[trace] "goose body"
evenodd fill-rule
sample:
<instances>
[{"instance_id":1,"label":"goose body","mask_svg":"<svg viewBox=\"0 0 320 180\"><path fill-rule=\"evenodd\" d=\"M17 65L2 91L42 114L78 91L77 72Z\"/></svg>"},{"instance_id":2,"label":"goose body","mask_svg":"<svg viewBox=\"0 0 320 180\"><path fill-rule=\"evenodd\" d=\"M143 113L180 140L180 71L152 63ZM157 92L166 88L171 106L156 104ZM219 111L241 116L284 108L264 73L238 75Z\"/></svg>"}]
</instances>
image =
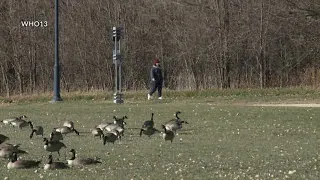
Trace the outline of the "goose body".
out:
<instances>
[{"instance_id":1,"label":"goose body","mask_svg":"<svg viewBox=\"0 0 320 180\"><path fill-rule=\"evenodd\" d=\"M63 136L61 132L58 132L54 130L55 131L51 132L50 136L50 140L48 141L58 141L63 140Z\"/></svg>"},{"instance_id":2,"label":"goose body","mask_svg":"<svg viewBox=\"0 0 320 180\"><path fill-rule=\"evenodd\" d=\"M48 139L44 138L44 143L45 141L44 148L45 150L49 152L57 152L59 155L60 157L60 150L62 147L67 148L65 144L59 141L49 141Z\"/></svg>"},{"instance_id":3,"label":"goose body","mask_svg":"<svg viewBox=\"0 0 320 180\"><path fill-rule=\"evenodd\" d=\"M142 134L144 134L150 137L152 135L156 133L157 132L161 132L153 127L149 127L145 129L141 128L140 132L140 136L141 138Z\"/></svg>"},{"instance_id":4,"label":"goose body","mask_svg":"<svg viewBox=\"0 0 320 180\"><path fill-rule=\"evenodd\" d=\"M32 130L30 136L30 140L32 138L34 134L43 136L43 127L39 126L36 126L35 129Z\"/></svg>"},{"instance_id":5,"label":"goose body","mask_svg":"<svg viewBox=\"0 0 320 180\"><path fill-rule=\"evenodd\" d=\"M116 136L117 136L117 137L121 142L121 135L119 131L115 129L111 131L106 131L112 133Z\"/></svg>"},{"instance_id":6,"label":"goose body","mask_svg":"<svg viewBox=\"0 0 320 180\"><path fill-rule=\"evenodd\" d=\"M112 132L108 132L104 134L103 137L103 143L105 146L106 142L110 143L110 142L114 144L114 142L118 139L118 135L115 135L117 134Z\"/></svg>"},{"instance_id":7,"label":"goose body","mask_svg":"<svg viewBox=\"0 0 320 180\"><path fill-rule=\"evenodd\" d=\"M17 154L15 153L13 153L8 164L7 163L7 168L10 169L26 169L31 168L38 167L41 162L42 161L26 160L20 160L22 159L17 160Z\"/></svg>"},{"instance_id":8,"label":"goose body","mask_svg":"<svg viewBox=\"0 0 320 180\"><path fill-rule=\"evenodd\" d=\"M29 123L32 131L30 135L30 140L32 138L34 134L43 136L44 130L42 126L35 126L34 128L32 122Z\"/></svg>"},{"instance_id":9,"label":"goose body","mask_svg":"<svg viewBox=\"0 0 320 180\"><path fill-rule=\"evenodd\" d=\"M165 123L164 125L166 129L167 130L175 132L183 127L182 126L183 123L188 124L188 122L186 121L181 120L178 115L182 112L178 111L177 111L175 115L176 117L176 119L173 119Z\"/></svg>"},{"instance_id":10,"label":"goose body","mask_svg":"<svg viewBox=\"0 0 320 180\"><path fill-rule=\"evenodd\" d=\"M96 159L90 158L82 158L76 157L76 153L74 149L71 149L72 156L71 158L67 160L68 164L69 167L78 166L90 165L95 164L102 163Z\"/></svg>"},{"instance_id":11,"label":"goose body","mask_svg":"<svg viewBox=\"0 0 320 180\"><path fill-rule=\"evenodd\" d=\"M171 121L173 122L169 122L165 124L164 124L166 129L172 131L176 132L177 130L182 129L182 124L184 123L188 124L188 122L184 121Z\"/></svg>"},{"instance_id":12,"label":"goose body","mask_svg":"<svg viewBox=\"0 0 320 180\"><path fill-rule=\"evenodd\" d=\"M48 159L48 163L44 165L44 170L48 170L59 169L66 169L70 167L65 163L61 162L53 162L53 160L52 155L49 155Z\"/></svg>"},{"instance_id":13,"label":"goose body","mask_svg":"<svg viewBox=\"0 0 320 180\"><path fill-rule=\"evenodd\" d=\"M162 134L163 138L165 141L170 140L171 142L171 144L175 136L174 132L166 129L166 128L163 124L162 126L164 130L164 133Z\"/></svg>"},{"instance_id":14,"label":"goose body","mask_svg":"<svg viewBox=\"0 0 320 180\"><path fill-rule=\"evenodd\" d=\"M173 121L171 122L169 122L164 125L166 129L166 130L171 131L172 131L176 132L177 130L182 128L182 126L179 122Z\"/></svg>"},{"instance_id":15,"label":"goose body","mask_svg":"<svg viewBox=\"0 0 320 180\"><path fill-rule=\"evenodd\" d=\"M61 126L63 127L55 128L55 131L59 132L64 135L74 132L78 135L79 135L79 133L76 129L65 126Z\"/></svg>"},{"instance_id":16,"label":"goose body","mask_svg":"<svg viewBox=\"0 0 320 180\"><path fill-rule=\"evenodd\" d=\"M144 122L144 125L143 123L142 128L149 128L149 127L153 128L154 126L154 120L153 122L154 113L151 114L151 119Z\"/></svg>"}]
</instances>

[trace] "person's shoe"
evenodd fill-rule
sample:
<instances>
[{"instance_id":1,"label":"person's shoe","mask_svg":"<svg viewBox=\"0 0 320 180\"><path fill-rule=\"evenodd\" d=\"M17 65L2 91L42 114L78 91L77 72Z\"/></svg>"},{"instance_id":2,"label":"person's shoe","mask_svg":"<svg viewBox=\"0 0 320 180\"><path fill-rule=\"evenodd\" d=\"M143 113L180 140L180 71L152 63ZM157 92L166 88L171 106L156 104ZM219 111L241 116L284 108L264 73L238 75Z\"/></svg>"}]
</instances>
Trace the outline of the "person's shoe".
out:
<instances>
[{"instance_id":1,"label":"person's shoe","mask_svg":"<svg viewBox=\"0 0 320 180\"><path fill-rule=\"evenodd\" d=\"M158 97L159 100L162 100L162 97Z\"/></svg>"},{"instance_id":2,"label":"person's shoe","mask_svg":"<svg viewBox=\"0 0 320 180\"><path fill-rule=\"evenodd\" d=\"M148 100L150 100L152 98L150 94L148 94Z\"/></svg>"}]
</instances>

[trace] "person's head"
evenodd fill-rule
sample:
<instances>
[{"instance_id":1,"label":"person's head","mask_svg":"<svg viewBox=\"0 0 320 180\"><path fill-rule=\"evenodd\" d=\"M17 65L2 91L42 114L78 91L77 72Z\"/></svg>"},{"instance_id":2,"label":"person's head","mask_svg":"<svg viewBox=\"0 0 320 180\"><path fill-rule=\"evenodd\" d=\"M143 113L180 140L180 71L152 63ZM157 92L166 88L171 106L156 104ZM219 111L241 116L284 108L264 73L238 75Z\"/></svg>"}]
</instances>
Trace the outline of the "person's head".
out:
<instances>
[{"instance_id":1,"label":"person's head","mask_svg":"<svg viewBox=\"0 0 320 180\"><path fill-rule=\"evenodd\" d=\"M160 62L159 59L156 58L154 61L154 65L157 66L159 66Z\"/></svg>"}]
</instances>

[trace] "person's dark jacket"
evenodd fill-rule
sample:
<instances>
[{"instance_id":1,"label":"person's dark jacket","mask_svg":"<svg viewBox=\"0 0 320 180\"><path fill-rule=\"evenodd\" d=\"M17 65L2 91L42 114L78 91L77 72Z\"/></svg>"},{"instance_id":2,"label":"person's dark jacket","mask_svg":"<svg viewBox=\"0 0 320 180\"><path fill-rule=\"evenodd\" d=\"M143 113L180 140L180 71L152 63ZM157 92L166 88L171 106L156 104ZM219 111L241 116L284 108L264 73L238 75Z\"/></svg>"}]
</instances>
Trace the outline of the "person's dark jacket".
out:
<instances>
[{"instance_id":1,"label":"person's dark jacket","mask_svg":"<svg viewBox=\"0 0 320 180\"><path fill-rule=\"evenodd\" d=\"M161 82L163 81L162 70L160 67L154 66L153 66L151 70L151 78L152 82L153 80L157 82Z\"/></svg>"}]
</instances>

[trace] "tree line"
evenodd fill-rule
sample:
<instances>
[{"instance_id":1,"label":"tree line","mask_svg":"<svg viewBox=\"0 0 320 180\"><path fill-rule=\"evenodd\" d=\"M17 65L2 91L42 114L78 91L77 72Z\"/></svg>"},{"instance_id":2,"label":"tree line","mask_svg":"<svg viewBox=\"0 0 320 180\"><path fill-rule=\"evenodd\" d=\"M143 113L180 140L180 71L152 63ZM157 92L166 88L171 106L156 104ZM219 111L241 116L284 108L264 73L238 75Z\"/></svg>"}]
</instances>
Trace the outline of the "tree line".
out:
<instances>
[{"instance_id":1,"label":"tree line","mask_svg":"<svg viewBox=\"0 0 320 180\"><path fill-rule=\"evenodd\" d=\"M159 1L145 0L81 0L77 1L65 0L60 0L60 46L61 90L68 91L113 90L114 84L114 66L112 62L112 52L113 48L112 31L112 26L122 26L124 30L121 42L121 52L124 59L122 86L125 90L139 90L148 88L149 78L149 72L154 58L159 58L163 67L165 79L163 84L167 88L177 90L188 89L192 90L214 88L257 88L303 86L313 86L317 87L319 82L320 2L311 0L240 0L163 0ZM26 1L12 0L1 0L0 5L0 96L9 96L18 94L51 92L53 88L54 45L54 1L30 0ZM21 26L23 21L31 21L46 22L48 26Z\"/></svg>"}]
</instances>

